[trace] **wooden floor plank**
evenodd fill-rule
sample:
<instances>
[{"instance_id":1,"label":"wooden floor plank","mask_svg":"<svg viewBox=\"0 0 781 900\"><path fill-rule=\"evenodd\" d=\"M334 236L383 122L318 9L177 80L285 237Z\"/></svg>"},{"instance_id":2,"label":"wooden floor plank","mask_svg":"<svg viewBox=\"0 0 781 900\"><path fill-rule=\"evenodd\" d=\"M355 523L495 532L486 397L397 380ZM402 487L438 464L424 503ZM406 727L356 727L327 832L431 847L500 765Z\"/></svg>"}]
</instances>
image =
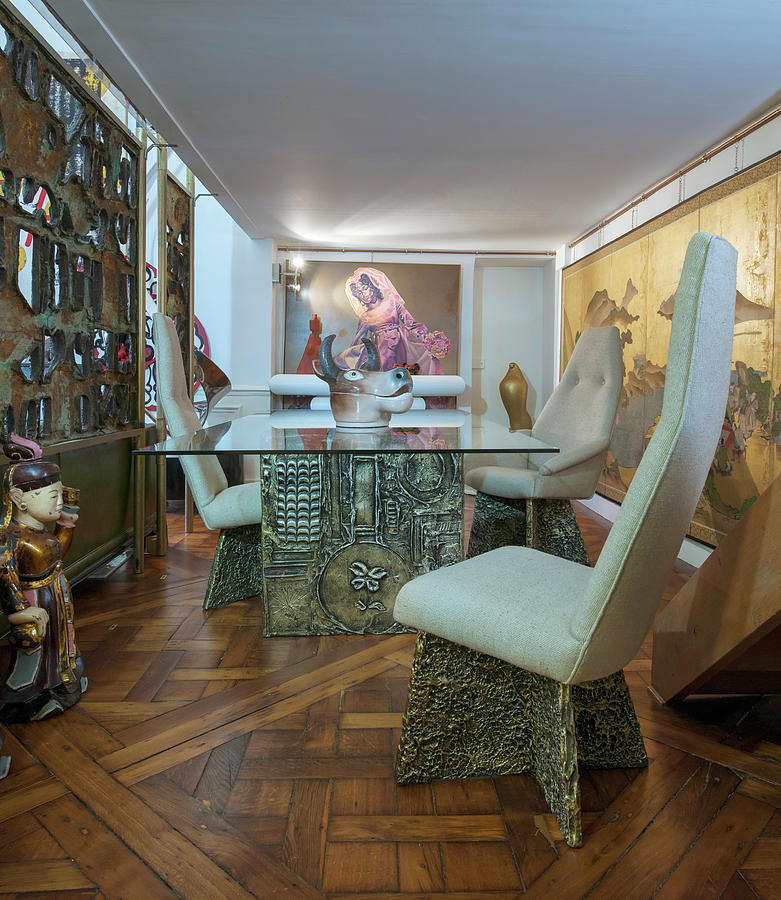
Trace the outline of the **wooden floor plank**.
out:
<instances>
[{"instance_id":1,"label":"wooden floor plank","mask_svg":"<svg viewBox=\"0 0 781 900\"><path fill-rule=\"evenodd\" d=\"M692 754L716 764L730 768L739 773L770 784L781 787L781 764L772 760L758 758L749 753L730 747L712 738L699 734L694 734L684 725L671 725L670 723L640 718L641 731L645 737Z\"/></svg>"},{"instance_id":2,"label":"wooden floor plank","mask_svg":"<svg viewBox=\"0 0 781 900\"><path fill-rule=\"evenodd\" d=\"M384 712L382 713L342 713L339 719L339 727L345 729L359 729L376 728L383 729L400 728L402 723L402 713Z\"/></svg>"},{"instance_id":3,"label":"wooden floor plank","mask_svg":"<svg viewBox=\"0 0 781 900\"><path fill-rule=\"evenodd\" d=\"M736 793L731 796L727 802L665 882L656 896L657 900L675 900L684 896L690 900L704 900L708 898L718 898L727 887L736 868L772 816L773 808Z\"/></svg>"},{"instance_id":4,"label":"wooden floor plank","mask_svg":"<svg viewBox=\"0 0 781 900\"><path fill-rule=\"evenodd\" d=\"M522 900L523 894L515 889L510 891L494 891L490 890L433 892L429 891L419 892L402 892L384 891L380 893L330 892L327 900Z\"/></svg>"},{"instance_id":5,"label":"wooden floor plank","mask_svg":"<svg viewBox=\"0 0 781 900\"><path fill-rule=\"evenodd\" d=\"M66 717L16 727L26 745L30 746L52 773L126 844L143 858L165 883L191 898L222 898L236 900L251 897L238 883L132 793L103 770L100 765L87 757L75 744Z\"/></svg>"},{"instance_id":6,"label":"wooden floor plank","mask_svg":"<svg viewBox=\"0 0 781 900\"><path fill-rule=\"evenodd\" d=\"M598 884L597 890L607 896L612 896L623 891L626 898L650 898L668 875L679 863L686 850L724 805L737 784L737 776L723 768L703 764L661 810L649 827Z\"/></svg>"},{"instance_id":7,"label":"wooden floor plank","mask_svg":"<svg viewBox=\"0 0 781 900\"><path fill-rule=\"evenodd\" d=\"M758 839L746 858L740 863L739 868L743 871L758 869L781 869L781 838L771 837Z\"/></svg>"},{"instance_id":8,"label":"wooden floor plank","mask_svg":"<svg viewBox=\"0 0 781 900\"><path fill-rule=\"evenodd\" d=\"M781 900L781 868L777 868L773 870L741 870L741 874L756 896L762 900Z\"/></svg>"},{"instance_id":9,"label":"wooden floor plank","mask_svg":"<svg viewBox=\"0 0 781 900\"><path fill-rule=\"evenodd\" d=\"M218 813L222 812L230 797L231 791L237 778L250 735L242 735L215 748L210 754L194 793L198 799L208 804L209 808Z\"/></svg>"},{"instance_id":10,"label":"wooden floor plank","mask_svg":"<svg viewBox=\"0 0 781 900\"><path fill-rule=\"evenodd\" d=\"M240 775L241 780L263 780L271 778L313 779L334 778L391 778L395 767L392 759L360 758L339 759L335 758L306 758L297 759L245 760Z\"/></svg>"},{"instance_id":11,"label":"wooden floor plank","mask_svg":"<svg viewBox=\"0 0 781 900\"><path fill-rule=\"evenodd\" d=\"M37 809L35 815L38 820L67 852L85 874L108 897L122 897L132 887L133 895L157 898L172 898L176 896L139 857L131 851L73 795L68 795Z\"/></svg>"},{"instance_id":12,"label":"wooden floor plank","mask_svg":"<svg viewBox=\"0 0 781 900\"><path fill-rule=\"evenodd\" d=\"M376 816L332 816L328 826L328 840L335 842L368 841L431 842L460 841L470 840L478 842L504 840L507 836L507 830L502 815L445 815L423 816Z\"/></svg>"},{"instance_id":13,"label":"wooden floor plank","mask_svg":"<svg viewBox=\"0 0 781 900\"><path fill-rule=\"evenodd\" d=\"M511 849L507 843L500 842L470 843L444 843L441 847L445 879L449 890L504 890L521 888L521 879Z\"/></svg>"},{"instance_id":14,"label":"wooden floor plank","mask_svg":"<svg viewBox=\"0 0 781 900\"><path fill-rule=\"evenodd\" d=\"M54 776L47 774L40 776L36 772L36 778L18 782L13 789L0 795L0 821L6 821L26 812L36 809L40 805L47 803L69 793L69 789Z\"/></svg>"},{"instance_id":15,"label":"wooden floor plank","mask_svg":"<svg viewBox=\"0 0 781 900\"><path fill-rule=\"evenodd\" d=\"M301 710L328 695L341 692L342 688L387 669L393 663L381 658L347 674L342 674L274 703L268 698L256 699L255 704L262 707L259 711L230 721L226 724L150 756L133 765L128 766L118 773L118 778L125 784L132 784L151 776L235 738L272 723L294 712ZM116 771L125 759L121 750L102 759L101 765L108 763L109 771ZM151 746L165 745L176 739L167 732L157 738L144 743L147 750ZM188 731L199 731L203 723L192 723ZM133 755L138 755L138 745L126 748ZM180 725L176 730L179 736L183 730Z\"/></svg>"},{"instance_id":16,"label":"wooden floor plank","mask_svg":"<svg viewBox=\"0 0 781 900\"><path fill-rule=\"evenodd\" d=\"M534 778L530 776L498 778L494 780L502 814L509 834L509 842L515 856L524 885L530 885L559 857L552 840L547 837L545 831L538 827L535 814L547 809L547 804L541 789Z\"/></svg>"},{"instance_id":17,"label":"wooden floor plank","mask_svg":"<svg viewBox=\"0 0 781 900\"><path fill-rule=\"evenodd\" d=\"M72 860L65 859L55 860L36 860L33 866L26 862L12 862L0 861L0 893L21 893L51 891L66 891L92 888L93 892L96 890L95 886Z\"/></svg>"},{"instance_id":18,"label":"wooden floor plank","mask_svg":"<svg viewBox=\"0 0 781 900\"><path fill-rule=\"evenodd\" d=\"M640 775L634 781L589 829L588 839L580 849L562 848L560 857L529 887L525 896L529 898L580 897L591 889L626 851L656 817L665 804L701 766L700 761L671 748L653 748L654 759L647 772Z\"/></svg>"},{"instance_id":19,"label":"wooden floor plank","mask_svg":"<svg viewBox=\"0 0 781 900\"><path fill-rule=\"evenodd\" d=\"M164 776L156 776L134 787L134 792L162 817L176 825L191 842L229 872L258 898L282 896L311 900L322 898L322 894L300 876L259 849L257 845L246 840L240 832L201 802L189 796Z\"/></svg>"},{"instance_id":20,"label":"wooden floor plank","mask_svg":"<svg viewBox=\"0 0 781 900\"><path fill-rule=\"evenodd\" d=\"M397 854L395 844L391 843L365 844L361 843L341 844L328 844L324 869L323 888L327 894L343 891L370 892L383 893L398 890Z\"/></svg>"},{"instance_id":21,"label":"wooden floor plank","mask_svg":"<svg viewBox=\"0 0 781 900\"><path fill-rule=\"evenodd\" d=\"M142 726L122 732L117 737L129 745L101 759L101 764L109 771L114 771L168 749L180 743L246 716L266 709L306 691L314 691L325 682L335 684L338 679L370 663L376 664L365 677L390 668L391 662L380 659L385 655L383 644L358 653L350 654L336 662L316 668L312 671L264 691L262 684L254 682L247 686L241 685L192 705L185 712L177 710ZM389 643L409 641L407 635L389 639ZM382 664L377 666L378 657Z\"/></svg>"},{"instance_id":22,"label":"wooden floor plank","mask_svg":"<svg viewBox=\"0 0 781 900\"><path fill-rule=\"evenodd\" d=\"M152 701L183 657L184 650L167 650L156 656L143 675L136 683L132 690L126 695L125 700L129 702L145 702Z\"/></svg>"},{"instance_id":23,"label":"wooden floor plank","mask_svg":"<svg viewBox=\"0 0 781 900\"><path fill-rule=\"evenodd\" d=\"M5 823L0 828L0 859L7 860L27 859L31 861L43 859L69 858L70 855L40 823L32 813L24 813Z\"/></svg>"},{"instance_id":24,"label":"wooden floor plank","mask_svg":"<svg viewBox=\"0 0 781 900\"><path fill-rule=\"evenodd\" d=\"M240 684L214 697L207 698L185 710L172 712L155 722L129 729L116 736L126 744L137 744L156 737L164 732L169 732L182 725L187 725L193 716L212 726L223 724L226 704L231 707L230 714L241 715L256 709L258 695L285 684L296 678L319 673L322 678L329 677L321 672L326 666L330 666L330 675L336 675L379 655L388 655L388 639L363 641L359 638L353 642L335 642L328 654L311 656L295 666L288 667L281 665L277 671L272 671L256 684ZM273 645L259 657L263 664L253 660L250 664L263 669L274 650ZM395 642L404 641L407 636L389 639Z\"/></svg>"},{"instance_id":25,"label":"wooden floor plank","mask_svg":"<svg viewBox=\"0 0 781 900\"><path fill-rule=\"evenodd\" d=\"M774 786L762 781L747 777L742 780L737 790L742 795L753 798L772 805L781 809L781 787Z\"/></svg>"},{"instance_id":26,"label":"wooden floor plank","mask_svg":"<svg viewBox=\"0 0 781 900\"><path fill-rule=\"evenodd\" d=\"M298 780L294 788L284 843L284 852L287 865L313 885L318 886L322 884L326 845L326 835L328 827L331 781L323 779Z\"/></svg>"}]
</instances>

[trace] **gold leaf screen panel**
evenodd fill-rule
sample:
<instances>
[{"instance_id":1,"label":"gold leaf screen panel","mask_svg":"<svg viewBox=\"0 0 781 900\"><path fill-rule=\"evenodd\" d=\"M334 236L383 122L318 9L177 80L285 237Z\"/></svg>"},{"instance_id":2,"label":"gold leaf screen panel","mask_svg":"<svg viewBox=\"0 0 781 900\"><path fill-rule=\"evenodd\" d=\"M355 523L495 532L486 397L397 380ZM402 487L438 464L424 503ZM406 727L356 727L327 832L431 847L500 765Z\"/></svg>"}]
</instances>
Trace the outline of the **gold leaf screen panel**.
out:
<instances>
[{"instance_id":1,"label":"gold leaf screen panel","mask_svg":"<svg viewBox=\"0 0 781 900\"><path fill-rule=\"evenodd\" d=\"M708 190L566 268L563 275L562 372L578 336L585 328L617 324L621 337L624 377L621 401L608 457L597 492L620 502L624 496L660 414L674 297L689 238L699 230L725 236L739 252L732 372L720 440L688 534L716 546L781 469L781 331L775 327L781 301L778 230L781 213L781 153Z\"/></svg>"}]
</instances>

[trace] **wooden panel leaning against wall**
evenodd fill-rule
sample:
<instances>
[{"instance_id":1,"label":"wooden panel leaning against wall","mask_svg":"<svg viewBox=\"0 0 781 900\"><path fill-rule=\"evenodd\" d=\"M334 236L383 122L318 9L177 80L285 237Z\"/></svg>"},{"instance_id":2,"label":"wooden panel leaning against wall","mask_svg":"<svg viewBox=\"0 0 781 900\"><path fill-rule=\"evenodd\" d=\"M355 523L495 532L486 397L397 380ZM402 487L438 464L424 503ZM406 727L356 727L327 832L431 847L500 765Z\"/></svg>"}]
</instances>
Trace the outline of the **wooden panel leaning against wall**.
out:
<instances>
[{"instance_id":1,"label":"wooden panel leaning against wall","mask_svg":"<svg viewBox=\"0 0 781 900\"><path fill-rule=\"evenodd\" d=\"M132 535L132 470L129 453L133 437L140 437L139 369L144 359L142 335L143 306L138 292L139 210L139 143L99 101L76 74L90 75L83 63L74 59L73 72L5 6L0 8L0 431L17 433L39 443L60 464L64 481L80 488L82 515L66 567L72 581L117 551Z\"/></svg>"},{"instance_id":2,"label":"wooden panel leaning against wall","mask_svg":"<svg viewBox=\"0 0 781 900\"><path fill-rule=\"evenodd\" d=\"M580 332L592 326L618 325L621 335L624 370L622 397L607 462L597 492L621 502L661 411L670 327L676 288L689 238L699 230L722 235L738 249L739 257L732 372L722 432L710 471L689 530L691 536L716 546L781 471L781 330L774 327L781 314L781 268L777 264L777 235L781 218L781 153L776 155L695 196L566 268L563 275L562 371Z\"/></svg>"}]
</instances>

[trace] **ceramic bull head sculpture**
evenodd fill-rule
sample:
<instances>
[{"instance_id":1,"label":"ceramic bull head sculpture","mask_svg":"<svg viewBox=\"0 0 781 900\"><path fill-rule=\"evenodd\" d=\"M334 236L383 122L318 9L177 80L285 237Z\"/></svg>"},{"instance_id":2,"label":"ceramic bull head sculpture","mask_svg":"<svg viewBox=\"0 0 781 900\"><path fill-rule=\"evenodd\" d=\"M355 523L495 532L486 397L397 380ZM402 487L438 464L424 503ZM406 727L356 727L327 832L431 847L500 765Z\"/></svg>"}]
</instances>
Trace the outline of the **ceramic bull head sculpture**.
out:
<instances>
[{"instance_id":1,"label":"ceramic bull head sculpture","mask_svg":"<svg viewBox=\"0 0 781 900\"><path fill-rule=\"evenodd\" d=\"M405 368L396 368L386 371L379 371L380 361L375 345L369 339L362 339L367 351L367 360L364 368L341 369L333 360L332 347L335 335L331 334L322 339L318 362L313 363L314 372L329 385L331 409L338 428L347 429L381 427L388 425L392 413L406 412L412 406L412 377Z\"/></svg>"}]
</instances>

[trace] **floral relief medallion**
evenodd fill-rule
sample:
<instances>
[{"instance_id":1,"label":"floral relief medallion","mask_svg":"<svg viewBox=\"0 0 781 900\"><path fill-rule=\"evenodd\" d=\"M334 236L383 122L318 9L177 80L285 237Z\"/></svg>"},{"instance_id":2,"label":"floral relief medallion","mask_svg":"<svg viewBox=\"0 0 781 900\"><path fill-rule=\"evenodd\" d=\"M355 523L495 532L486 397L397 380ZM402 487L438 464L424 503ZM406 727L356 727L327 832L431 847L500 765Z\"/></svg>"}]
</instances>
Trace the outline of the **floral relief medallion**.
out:
<instances>
[{"instance_id":1,"label":"floral relief medallion","mask_svg":"<svg viewBox=\"0 0 781 900\"><path fill-rule=\"evenodd\" d=\"M396 595L403 584L412 577L408 566L399 554L381 544L370 542L356 542L343 547L332 556L324 568L319 581L318 592L320 602L327 614L352 632L365 633L381 633L395 628L392 613Z\"/></svg>"}]
</instances>

